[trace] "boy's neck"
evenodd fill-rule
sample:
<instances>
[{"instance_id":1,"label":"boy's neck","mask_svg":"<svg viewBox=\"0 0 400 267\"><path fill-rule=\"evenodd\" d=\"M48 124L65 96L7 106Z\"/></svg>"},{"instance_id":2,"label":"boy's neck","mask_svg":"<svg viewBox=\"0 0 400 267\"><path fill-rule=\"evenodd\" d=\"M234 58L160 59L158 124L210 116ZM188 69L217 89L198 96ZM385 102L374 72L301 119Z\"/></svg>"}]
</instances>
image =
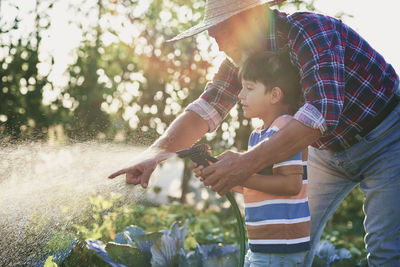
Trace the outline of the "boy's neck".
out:
<instances>
[{"instance_id":1,"label":"boy's neck","mask_svg":"<svg viewBox=\"0 0 400 267\"><path fill-rule=\"evenodd\" d=\"M285 106L281 106L281 107L274 108L274 109L270 111L262 117L259 118L262 119L264 124L262 128L266 128L270 126L274 120L278 118L278 117L289 113L289 109Z\"/></svg>"}]
</instances>

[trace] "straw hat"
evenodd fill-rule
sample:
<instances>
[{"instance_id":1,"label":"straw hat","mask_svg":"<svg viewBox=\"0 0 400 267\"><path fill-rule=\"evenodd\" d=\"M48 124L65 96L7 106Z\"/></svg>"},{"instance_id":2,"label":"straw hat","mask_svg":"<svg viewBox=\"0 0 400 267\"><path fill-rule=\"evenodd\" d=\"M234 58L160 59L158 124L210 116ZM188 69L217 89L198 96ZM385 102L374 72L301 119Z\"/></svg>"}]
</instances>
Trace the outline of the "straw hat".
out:
<instances>
[{"instance_id":1,"label":"straw hat","mask_svg":"<svg viewBox=\"0 0 400 267\"><path fill-rule=\"evenodd\" d=\"M269 0L206 0L205 13L203 21L196 25L183 32L171 39L166 41L169 42L176 41L182 39L195 35L216 25L239 13L262 4L269 3L270 6L280 4L286 0L277 0L273 1Z\"/></svg>"}]
</instances>

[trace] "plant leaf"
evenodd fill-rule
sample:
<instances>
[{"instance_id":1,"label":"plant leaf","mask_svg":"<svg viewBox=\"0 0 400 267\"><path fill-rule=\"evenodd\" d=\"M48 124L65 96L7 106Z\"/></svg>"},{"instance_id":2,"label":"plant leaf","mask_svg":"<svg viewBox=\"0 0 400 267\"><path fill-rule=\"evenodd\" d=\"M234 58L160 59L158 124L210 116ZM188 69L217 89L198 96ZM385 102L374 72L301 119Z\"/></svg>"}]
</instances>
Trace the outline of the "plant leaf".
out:
<instances>
[{"instance_id":1,"label":"plant leaf","mask_svg":"<svg viewBox=\"0 0 400 267\"><path fill-rule=\"evenodd\" d=\"M40 266L56 266L64 261L68 257L72 250L75 246L76 240L74 236L68 233L60 232L56 232L51 236L49 240L44 247L45 251L49 251L45 255L41 255L40 258L36 258L30 259L20 262L18 262L15 266L19 265Z\"/></svg>"},{"instance_id":2,"label":"plant leaf","mask_svg":"<svg viewBox=\"0 0 400 267\"><path fill-rule=\"evenodd\" d=\"M150 258L152 255L151 251L151 247L159 240L160 240L163 234L159 232L155 232L155 233L148 234L137 237L135 241L134 242L134 246L138 248L149 255Z\"/></svg>"},{"instance_id":3,"label":"plant leaf","mask_svg":"<svg viewBox=\"0 0 400 267\"><path fill-rule=\"evenodd\" d=\"M172 224L168 233L168 235L179 240L179 244L180 248L183 248L184 246L184 242L186 238L186 233L188 224L188 220L185 220L185 223L183 227L179 228L179 225L177 221L176 221Z\"/></svg>"},{"instance_id":4,"label":"plant leaf","mask_svg":"<svg viewBox=\"0 0 400 267\"><path fill-rule=\"evenodd\" d=\"M98 240L91 239L87 239L89 240L86 240L86 247L96 252L98 256L102 258L103 260L109 264L114 267L126 267L125 265L114 262L109 256L106 250L105 251L105 246L103 242Z\"/></svg>"},{"instance_id":5,"label":"plant leaf","mask_svg":"<svg viewBox=\"0 0 400 267\"><path fill-rule=\"evenodd\" d=\"M69 247L67 247L62 250L58 250L56 251L51 253L53 256L53 261L58 264L62 263L68 256L71 252L74 247L76 242L75 238L71 240L70 243Z\"/></svg>"},{"instance_id":6,"label":"plant leaf","mask_svg":"<svg viewBox=\"0 0 400 267\"><path fill-rule=\"evenodd\" d=\"M174 238L179 239L180 235L179 228L179 224L176 220L171 226L168 232L168 235Z\"/></svg>"},{"instance_id":7,"label":"plant leaf","mask_svg":"<svg viewBox=\"0 0 400 267\"><path fill-rule=\"evenodd\" d=\"M129 225L131 226L126 227L123 232L127 234L128 234L132 241L133 241L138 237L146 234L146 232L139 227L137 226Z\"/></svg>"},{"instance_id":8,"label":"plant leaf","mask_svg":"<svg viewBox=\"0 0 400 267\"><path fill-rule=\"evenodd\" d=\"M178 266L181 267L198 267L202 266L197 262L197 259L194 252L189 252L189 253L183 248L181 248L178 253Z\"/></svg>"},{"instance_id":9,"label":"plant leaf","mask_svg":"<svg viewBox=\"0 0 400 267\"><path fill-rule=\"evenodd\" d=\"M190 252L186 255L187 261L193 262L193 265L198 266L203 266L203 261L206 257L206 255L199 244L196 244L195 246L195 250L194 252Z\"/></svg>"},{"instance_id":10,"label":"plant leaf","mask_svg":"<svg viewBox=\"0 0 400 267\"><path fill-rule=\"evenodd\" d=\"M56 264L53 260L53 256L49 256L45 262L43 267L58 267L57 262Z\"/></svg>"},{"instance_id":11,"label":"plant leaf","mask_svg":"<svg viewBox=\"0 0 400 267\"><path fill-rule=\"evenodd\" d=\"M338 249L336 252L337 255L339 256L340 260L346 259L350 259L352 256L350 252L350 251L345 248L340 248L342 249Z\"/></svg>"},{"instance_id":12,"label":"plant leaf","mask_svg":"<svg viewBox=\"0 0 400 267\"><path fill-rule=\"evenodd\" d=\"M150 266L150 258L147 253L143 252L138 248L123 244L118 244L114 242L108 242L105 248L110 258L114 261L118 263L123 264L128 267L139 267Z\"/></svg>"},{"instance_id":13,"label":"plant leaf","mask_svg":"<svg viewBox=\"0 0 400 267\"><path fill-rule=\"evenodd\" d=\"M151 248L152 257L151 261L152 267L178 266L178 254L179 240L167 235L163 235Z\"/></svg>"},{"instance_id":14,"label":"plant leaf","mask_svg":"<svg viewBox=\"0 0 400 267\"><path fill-rule=\"evenodd\" d=\"M124 231L120 233L115 234L114 242L120 244L124 244L133 245L133 242L128 232Z\"/></svg>"},{"instance_id":15,"label":"plant leaf","mask_svg":"<svg viewBox=\"0 0 400 267\"><path fill-rule=\"evenodd\" d=\"M316 255L320 258L326 261L328 265L329 264L332 263L335 258L336 252L335 248L333 244L327 241L322 241L324 242L319 242L316 249Z\"/></svg>"},{"instance_id":16,"label":"plant leaf","mask_svg":"<svg viewBox=\"0 0 400 267\"><path fill-rule=\"evenodd\" d=\"M195 256L198 257L196 261L199 266L237 266L239 261L238 255L239 247L235 246L229 245L223 247L217 244L209 244L207 245L197 246L195 252Z\"/></svg>"},{"instance_id":17,"label":"plant leaf","mask_svg":"<svg viewBox=\"0 0 400 267\"><path fill-rule=\"evenodd\" d=\"M52 261L56 263L57 264L59 264L66 259L71 252L75 245L76 241L75 237L72 235L68 233L62 232L55 232L51 237L45 246L45 250L50 252L46 256L47 260L49 256L53 256Z\"/></svg>"}]
</instances>

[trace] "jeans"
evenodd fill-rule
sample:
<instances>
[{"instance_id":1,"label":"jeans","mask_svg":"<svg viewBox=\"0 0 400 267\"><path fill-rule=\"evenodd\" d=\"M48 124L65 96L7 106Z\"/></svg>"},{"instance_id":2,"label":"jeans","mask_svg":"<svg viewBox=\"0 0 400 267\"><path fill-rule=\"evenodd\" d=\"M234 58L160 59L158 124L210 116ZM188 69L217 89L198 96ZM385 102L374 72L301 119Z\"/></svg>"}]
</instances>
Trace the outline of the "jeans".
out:
<instances>
[{"instance_id":1,"label":"jeans","mask_svg":"<svg viewBox=\"0 0 400 267\"><path fill-rule=\"evenodd\" d=\"M269 266L274 267L291 267L302 266L306 253L307 252L289 253L284 253L280 254L276 253L263 253L253 252L249 249L246 255L244 267L265 267Z\"/></svg>"},{"instance_id":2,"label":"jeans","mask_svg":"<svg viewBox=\"0 0 400 267\"><path fill-rule=\"evenodd\" d=\"M369 266L389 267L400 266L400 103L382 122L359 142L348 149L340 152L332 152L327 150L309 149L308 170L308 190L311 219L311 249L306 257L305 266L311 266L315 252L315 248L319 241L325 224L348 193L359 183L365 197L363 209L365 214L364 226L366 233L365 240L368 253L367 259Z\"/></svg>"}]
</instances>

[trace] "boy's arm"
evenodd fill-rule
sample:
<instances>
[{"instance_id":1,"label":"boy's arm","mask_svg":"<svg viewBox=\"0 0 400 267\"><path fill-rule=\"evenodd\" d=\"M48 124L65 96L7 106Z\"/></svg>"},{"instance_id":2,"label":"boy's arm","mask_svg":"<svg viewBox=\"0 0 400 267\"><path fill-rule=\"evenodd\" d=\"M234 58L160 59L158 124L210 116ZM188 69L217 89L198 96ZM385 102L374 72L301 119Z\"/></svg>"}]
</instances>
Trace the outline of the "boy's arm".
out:
<instances>
[{"instance_id":1,"label":"boy's arm","mask_svg":"<svg viewBox=\"0 0 400 267\"><path fill-rule=\"evenodd\" d=\"M302 187L302 183L303 169L301 165L288 165L290 166L285 166L274 168L272 175L267 175L255 174L248 178L242 185L245 187L267 193L277 195L285 195L292 196L297 195L300 191Z\"/></svg>"},{"instance_id":2,"label":"boy's arm","mask_svg":"<svg viewBox=\"0 0 400 267\"><path fill-rule=\"evenodd\" d=\"M236 186L232 188L232 192L233 191L237 193L243 194L243 187L241 186Z\"/></svg>"}]
</instances>

